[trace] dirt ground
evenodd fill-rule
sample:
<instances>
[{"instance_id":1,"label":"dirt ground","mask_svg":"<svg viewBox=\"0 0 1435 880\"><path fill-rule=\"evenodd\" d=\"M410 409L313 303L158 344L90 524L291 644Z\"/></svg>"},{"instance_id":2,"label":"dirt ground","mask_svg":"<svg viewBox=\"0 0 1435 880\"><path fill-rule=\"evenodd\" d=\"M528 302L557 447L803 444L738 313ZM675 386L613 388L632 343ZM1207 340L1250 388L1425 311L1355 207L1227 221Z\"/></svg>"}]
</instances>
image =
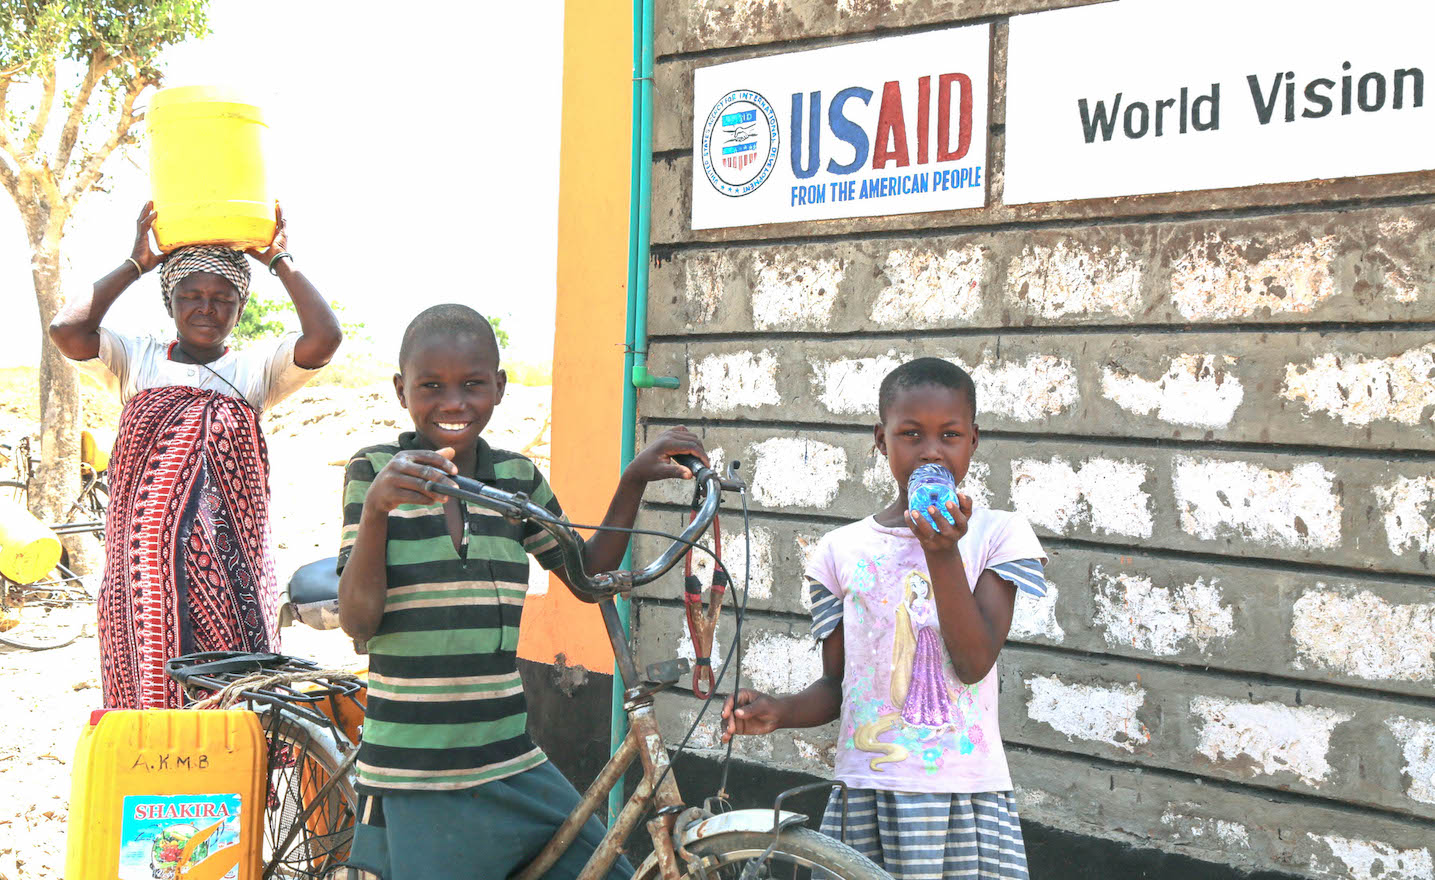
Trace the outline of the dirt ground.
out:
<instances>
[{"instance_id":1,"label":"dirt ground","mask_svg":"<svg viewBox=\"0 0 1435 880\"><path fill-rule=\"evenodd\" d=\"M63 876L71 765L75 745L91 710L100 707L99 662L91 605L75 611L86 616L85 634L72 645L51 651L0 653L0 880L57 880ZM303 390L264 416L271 456L276 564L281 586L297 566L335 553L340 530L342 468L351 453L369 444L389 440L411 425L388 384L359 388L323 386ZM547 471L550 388L511 385L485 436L495 446L524 452ZM341 668L358 663L348 639L339 631L317 632L296 624L282 631L283 651ZM0 407L0 438L35 429L20 407Z\"/></svg>"}]
</instances>

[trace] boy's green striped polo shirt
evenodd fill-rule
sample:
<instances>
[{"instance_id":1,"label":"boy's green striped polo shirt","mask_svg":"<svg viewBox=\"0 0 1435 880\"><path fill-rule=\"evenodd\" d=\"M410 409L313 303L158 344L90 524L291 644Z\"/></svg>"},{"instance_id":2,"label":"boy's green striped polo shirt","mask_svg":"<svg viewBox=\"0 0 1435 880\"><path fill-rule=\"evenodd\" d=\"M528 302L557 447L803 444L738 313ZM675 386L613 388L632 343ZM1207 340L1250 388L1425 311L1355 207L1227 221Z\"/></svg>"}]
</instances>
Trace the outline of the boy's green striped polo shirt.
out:
<instances>
[{"instance_id":1,"label":"boy's green striped polo shirt","mask_svg":"<svg viewBox=\"0 0 1435 880\"><path fill-rule=\"evenodd\" d=\"M466 504L463 546L455 549L442 505L403 505L389 515L386 551L387 592L384 615L377 633L368 641L370 666L367 710L357 766L359 788L372 795L388 790L433 790L466 788L518 773L542 763L546 758L526 734L526 705L516 655L522 608L527 589L530 553L546 570L561 566L563 560L554 537L534 523L516 524L478 505ZM396 445L373 446L359 451L347 465L344 493L344 524L338 567L341 572L349 560L367 492L377 473L401 450L431 448L416 432L404 432ZM541 472L523 455L492 449L480 438L474 478L508 492L522 492L560 518L563 511Z\"/></svg>"}]
</instances>

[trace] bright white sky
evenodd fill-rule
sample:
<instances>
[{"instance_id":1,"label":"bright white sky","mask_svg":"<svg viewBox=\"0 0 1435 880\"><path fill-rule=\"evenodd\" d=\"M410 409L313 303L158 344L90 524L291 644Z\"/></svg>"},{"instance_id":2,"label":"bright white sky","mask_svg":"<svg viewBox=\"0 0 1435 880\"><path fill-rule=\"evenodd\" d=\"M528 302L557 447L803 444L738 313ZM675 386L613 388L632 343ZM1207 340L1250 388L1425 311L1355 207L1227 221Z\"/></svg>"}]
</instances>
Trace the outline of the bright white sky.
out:
<instances>
[{"instance_id":1,"label":"bright white sky","mask_svg":"<svg viewBox=\"0 0 1435 880\"><path fill-rule=\"evenodd\" d=\"M289 221L290 249L323 294L346 307L345 319L362 321L380 354L396 357L399 334L422 306L459 300L501 320L510 337L509 358L548 361L553 342L562 49L562 0L532 0L517 4L471 3L413 4L399 15L394 4L355 0L212 0L210 38L176 47L166 55L166 85L219 84L239 87L264 109L271 128L269 159L274 189ZM81 203L66 240L69 291L82 291L129 256L137 211L148 198L148 156L143 146L107 165L115 179L111 194L93 193ZM8 301L0 327L0 367L38 363L40 332L23 229L12 201L0 192L0 286ZM162 310L156 271L127 290L106 322L123 330L164 333L173 326ZM283 296L282 287L251 260L256 292Z\"/></svg>"}]
</instances>

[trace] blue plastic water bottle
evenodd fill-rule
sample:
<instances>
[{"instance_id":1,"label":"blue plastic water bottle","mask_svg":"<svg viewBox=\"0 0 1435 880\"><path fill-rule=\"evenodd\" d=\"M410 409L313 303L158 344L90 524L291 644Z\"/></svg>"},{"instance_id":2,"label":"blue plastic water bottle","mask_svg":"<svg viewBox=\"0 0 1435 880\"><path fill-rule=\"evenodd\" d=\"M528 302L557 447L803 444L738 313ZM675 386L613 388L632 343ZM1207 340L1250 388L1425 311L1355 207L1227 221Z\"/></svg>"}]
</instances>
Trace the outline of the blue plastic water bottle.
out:
<instances>
[{"instance_id":1,"label":"blue plastic water bottle","mask_svg":"<svg viewBox=\"0 0 1435 880\"><path fill-rule=\"evenodd\" d=\"M930 463L918 467L911 474L908 485L909 509L924 516L934 529L938 528L928 511L929 507L935 506L949 522L954 525L955 521L946 506L949 501L960 506L954 477L946 467L940 464Z\"/></svg>"}]
</instances>

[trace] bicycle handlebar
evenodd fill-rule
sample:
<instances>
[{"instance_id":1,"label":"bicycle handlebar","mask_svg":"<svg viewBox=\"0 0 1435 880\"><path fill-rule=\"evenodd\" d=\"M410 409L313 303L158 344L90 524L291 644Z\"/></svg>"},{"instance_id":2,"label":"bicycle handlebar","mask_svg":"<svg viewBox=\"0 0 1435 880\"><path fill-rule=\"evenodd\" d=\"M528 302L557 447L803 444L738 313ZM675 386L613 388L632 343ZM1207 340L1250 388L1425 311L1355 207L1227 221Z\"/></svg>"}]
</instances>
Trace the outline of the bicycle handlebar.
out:
<instances>
[{"instance_id":1,"label":"bicycle handlebar","mask_svg":"<svg viewBox=\"0 0 1435 880\"><path fill-rule=\"evenodd\" d=\"M456 485L431 481L425 482L425 488L434 493L481 505L515 521L529 520L537 523L555 537L563 556L567 583L574 594L585 602L595 603L656 580L673 567L709 526L717 513L723 489L740 491L744 486L731 472L726 478L705 465L695 455L675 454L671 459L692 472L697 483L699 502L695 516L678 538L655 560L640 570L619 570L588 575L584 567L582 542L566 523L556 520L547 509L535 503L523 493L511 493L463 476L450 477Z\"/></svg>"}]
</instances>

